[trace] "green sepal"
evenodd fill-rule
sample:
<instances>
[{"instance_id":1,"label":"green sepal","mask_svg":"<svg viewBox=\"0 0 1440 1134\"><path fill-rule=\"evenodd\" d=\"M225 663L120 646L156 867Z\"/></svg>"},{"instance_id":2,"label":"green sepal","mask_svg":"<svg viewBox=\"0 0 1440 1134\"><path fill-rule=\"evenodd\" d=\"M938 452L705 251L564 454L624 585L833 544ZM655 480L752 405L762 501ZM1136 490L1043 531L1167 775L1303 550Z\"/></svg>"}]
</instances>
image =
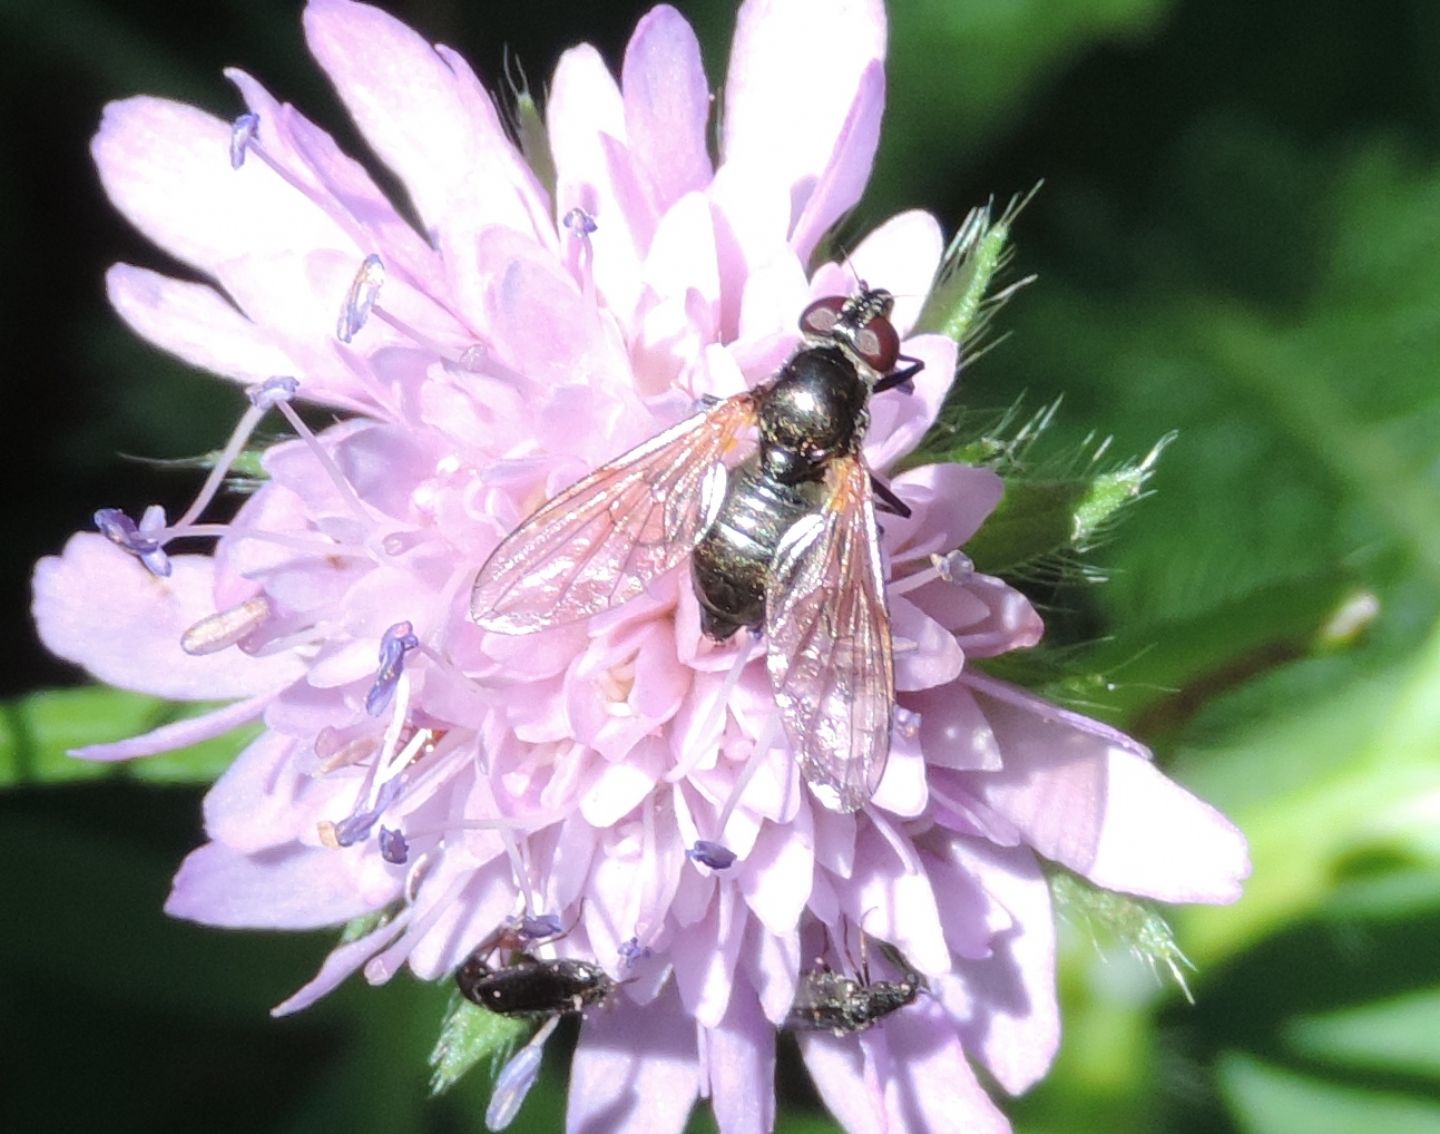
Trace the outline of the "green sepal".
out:
<instances>
[{"instance_id":1,"label":"green sepal","mask_svg":"<svg viewBox=\"0 0 1440 1134\"><path fill-rule=\"evenodd\" d=\"M947 250L938 278L916 323L915 331L919 333L939 333L968 348L966 354L972 357L977 353L973 349L997 309L1033 276L1011 284L997 291L992 290L996 276L1008 264L1012 254L1010 235L1015 218L1038 190L1038 186L1024 197L1013 200L998 219L992 220L990 205L978 207L970 211Z\"/></svg>"},{"instance_id":2,"label":"green sepal","mask_svg":"<svg viewBox=\"0 0 1440 1134\"><path fill-rule=\"evenodd\" d=\"M526 1035L534 1030L534 1023L488 1011L457 995L453 995L434 1048L429 1057L432 1072L430 1087L432 1096L446 1092L478 1063L488 1058L491 1062L492 1079L500 1063L507 1059Z\"/></svg>"},{"instance_id":3,"label":"green sepal","mask_svg":"<svg viewBox=\"0 0 1440 1134\"><path fill-rule=\"evenodd\" d=\"M554 199L557 181L557 173L543 114L521 76L518 84L513 84L512 124L522 155L537 179L550 198Z\"/></svg>"},{"instance_id":4,"label":"green sepal","mask_svg":"<svg viewBox=\"0 0 1440 1134\"><path fill-rule=\"evenodd\" d=\"M1098 888L1065 870L1055 867L1049 877L1052 898L1059 913L1082 928L1102 948L1120 945L1158 974L1162 968L1170 975L1189 1001L1193 1001L1183 970L1195 968L1179 947L1169 923L1152 905L1130 896Z\"/></svg>"},{"instance_id":5,"label":"green sepal","mask_svg":"<svg viewBox=\"0 0 1440 1134\"><path fill-rule=\"evenodd\" d=\"M343 926L337 944L342 945L350 944L372 933L390 920L391 912L382 909L357 916Z\"/></svg>"},{"instance_id":6,"label":"green sepal","mask_svg":"<svg viewBox=\"0 0 1440 1134\"><path fill-rule=\"evenodd\" d=\"M216 703L177 704L162 699L102 686L47 690L0 703L0 787L68 783L120 775L155 783L202 784L213 782L258 731L258 725L246 726L180 750L133 760L107 762L78 759L69 755L71 749L115 741L216 709Z\"/></svg>"},{"instance_id":7,"label":"green sepal","mask_svg":"<svg viewBox=\"0 0 1440 1134\"><path fill-rule=\"evenodd\" d=\"M1013 572L1091 549L1110 526L1124 507L1140 497L1166 443L1164 439L1141 460L1115 468L1081 475L1050 478L1008 475L1000 504L966 546L966 552L982 571L997 574Z\"/></svg>"},{"instance_id":8,"label":"green sepal","mask_svg":"<svg viewBox=\"0 0 1440 1134\"><path fill-rule=\"evenodd\" d=\"M265 445L244 448L231 461L227 469L226 488L232 491L247 494L256 490L260 483L269 479L269 475L263 464L263 458L269 447L283 439L277 436ZM149 467L164 469L200 469L208 472L216 467L225 455L224 449L213 449L195 456L174 458L134 457L130 458Z\"/></svg>"}]
</instances>

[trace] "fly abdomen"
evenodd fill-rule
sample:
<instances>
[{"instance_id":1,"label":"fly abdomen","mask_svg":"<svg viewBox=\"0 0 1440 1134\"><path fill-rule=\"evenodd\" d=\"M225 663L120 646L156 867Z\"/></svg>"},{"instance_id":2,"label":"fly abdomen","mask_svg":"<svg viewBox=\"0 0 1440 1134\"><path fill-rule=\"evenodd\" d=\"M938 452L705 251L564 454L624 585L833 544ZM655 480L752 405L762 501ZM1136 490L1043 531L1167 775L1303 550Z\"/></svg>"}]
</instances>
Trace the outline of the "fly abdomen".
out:
<instances>
[{"instance_id":1,"label":"fly abdomen","mask_svg":"<svg viewBox=\"0 0 1440 1134\"><path fill-rule=\"evenodd\" d=\"M692 558L693 585L701 607L702 630L712 640L725 641L740 627L760 628L765 618L765 591L770 565L783 534L799 519L817 508L823 489L819 483L809 482L788 486L764 474L757 459L752 457L733 470L719 513L694 550Z\"/></svg>"}]
</instances>

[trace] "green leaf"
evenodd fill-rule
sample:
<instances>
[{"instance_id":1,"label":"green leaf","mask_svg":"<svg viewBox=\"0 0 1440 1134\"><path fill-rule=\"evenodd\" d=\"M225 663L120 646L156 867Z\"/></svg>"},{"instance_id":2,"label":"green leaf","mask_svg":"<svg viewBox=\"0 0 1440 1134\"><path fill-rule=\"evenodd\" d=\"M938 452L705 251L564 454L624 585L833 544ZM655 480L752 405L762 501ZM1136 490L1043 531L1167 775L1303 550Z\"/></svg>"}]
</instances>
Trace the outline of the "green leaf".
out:
<instances>
[{"instance_id":1,"label":"green leaf","mask_svg":"<svg viewBox=\"0 0 1440 1134\"><path fill-rule=\"evenodd\" d=\"M1219 1069L1220 1086L1232 1108L1242 1117L1241 1128L1249 1134L1350 1134L1362 1130L1382 1130L1387 1134L1431 1134L1440 1127L1440 1102L1354 1084L1337 1084L1325 1076L1302 1072L1234 1053L1223 1060Z\"/></svg>"},{"instance_id":2,"label":"green leaf","mask_svg":"<svg viewBox=\"0 0 1440 1134\"><path fill-rule=\"evenodd\" d=\"M972 173L992 142L1020 124L1022 107L1033 103L1076 57L1095 45L1138 40L1173 7L1169 0L1048 0L1043 4L1016 3L1011 0L909 0L890 6L891 42L886 124L877 165L877 181L867 194L867 203L880 214L940 194Z\"/></svg>"},{"instance_id":3,"label":"green leaf","mask_svg":"<svg viewBox=\"0 0 1440 1134\"><path fill-rule=\"evenodd\" d=\"M1440 987L1431 987L1390 999L1323 1014L1300 1016L1289 1022L1284 1033L1290 1047L1307 1057L1333 1064L1425 1077L1440 1085Z\"/></svg>"}]
</instances>

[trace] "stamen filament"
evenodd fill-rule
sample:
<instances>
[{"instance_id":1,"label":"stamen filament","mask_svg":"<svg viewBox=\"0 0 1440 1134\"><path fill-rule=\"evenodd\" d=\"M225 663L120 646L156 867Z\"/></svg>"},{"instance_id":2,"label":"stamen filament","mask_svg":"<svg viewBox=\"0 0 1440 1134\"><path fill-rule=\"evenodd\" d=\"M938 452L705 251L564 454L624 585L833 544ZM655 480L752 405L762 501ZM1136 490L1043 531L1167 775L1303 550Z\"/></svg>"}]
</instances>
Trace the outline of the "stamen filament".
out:
<instances>
[{"instance_id":1,"label":"stamen filament","mask_svg":"<svg viewBox=\"0 0 1440 1134\"><path fill-rule=\"evenodd\" d=\"M717 838L723 839L726 827L745 789L756 773L771 748L779 726L779 715L773 713L768 715L762 728L722 810L716 826Z\"/></svg>"},{"instance_id":2,"label":"stamen filament","mask_svg":"<svg viewBox=\"0 0 1440 1134\"><path fill-rule=\"evenodd\" d=\"M168 527L168 538L174 538L175 529L182 529L193 523L214 498L234 462L267 411L266 407L251 405L241 416L224 449L215 462L193 501L181 517Z\"/></svg>"},{"instance_id":3,"label":"stamen filament","mask_svg":"<svg viewBox=\"0 0 1440 1134\"><path fill-rule=\"evenodd\" d=\"M277 406L295 431L310 448L326 474L357 519L368 525L372 523L372 518L338 467L313 432L288 402L278 402Z\"/></svg>"},{"instance_id":4,"label":"stamen filament","mask_svg":"<svg viewBox=\"0 0 1440 1134\"><path fill-rule=\"evenodd\" d=\"M759 638L751 634L741 646L719 689L715 702L702 727L693 733L699 739L689 747L683 758L665 777L667 782L677 782L689 776L710 749L709 735L713 732L719 732L714 743L718 746L723 736L725 725L725 717L729 710L730 700L744 670L751 658Z\"/></svg>"}]
</instances>

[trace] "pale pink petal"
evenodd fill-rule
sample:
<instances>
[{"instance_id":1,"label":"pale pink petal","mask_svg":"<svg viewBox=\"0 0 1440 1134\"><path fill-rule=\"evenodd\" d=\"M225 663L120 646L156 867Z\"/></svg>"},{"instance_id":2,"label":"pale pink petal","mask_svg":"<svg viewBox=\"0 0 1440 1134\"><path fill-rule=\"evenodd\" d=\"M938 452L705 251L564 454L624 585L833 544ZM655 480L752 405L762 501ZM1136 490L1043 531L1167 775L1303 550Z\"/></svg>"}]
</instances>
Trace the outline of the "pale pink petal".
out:
<instances>
[{"instance_id":1,"label":"pale pink petal","mask_svg":"<svg viewBox=\"0 0 1440 1134\"><path fill-rule=\"evenodd\" d=\"M262 161L250 161L236 171L229 163L230 125L192 107L147 96L109 104L91 149L109 198L143 234L181 261L228 284L247 271L245 264L298 248L335 250L357 266L365 253L333 219Z\"/></svg>"},{"instance_id":2,"label":"pale pink petal","mask_svg":"<svg viewBox=\"0 0 1440 1134\"><path fill-rule=\"evenodd\" d=\"M1102 743L1120 748L1147 761L1153 759L1150 749L1136 739L1104 722L1067 709L1018 686L972 670L965 674L963 680L978 695L982 695L987 699L986 712L991 704L997 702L1033 716L1037 723L1050 723L1089 736ZM1010 589L1002 581L985 576L978 577L1000 588Z\"/></svg>"},{"instance_id":3,"label":"pale pink petal","mask_svg":"<svg viewBox=\"0 0 1440 1134\"><path fill-rule=\"evenodd\" d=\"M822 8L802 0L747 0L738 14L724 96L722 155L743 165L765 164L767 178L791 194L791 220L799 218L819 179L831 161L846 123L850 119L866 70L884 58L886 36L885 15L880 0L835 0ZM848 161L869 166L869 154L854 154ZM846 209L850 203L836 199L831 206Z\"/></svg>"},{"instance_id":4,"label":"pale pink petal","mask_svg":"<svg viewBox=\"0 0 1440 1134\"><path fill-rule=\"evenodd\" d=\"M179 647L183 631L216 612L212 599L214 563L208 556L173 556L170 577L153 577L139 561L99 534L78 533L69 540L61 556L43 558L35 568L33 612L42 641L54 653L85 668L102 682L175 700L226 700L277 689L301 674L299 660L286 653L258 659L233 648L196 658ZM107 632L95 633L96 617L103 610Z\"/></svg>"},{"instance_id":5,"label":"pale pink petal","mask_svg":"<svg viewBox=\"0 0 1440 1134\"><path fill-rule=\"evenodd\" d=\"M619 995L611 1004L586 1016L572 1062L566 1122L567 1134L678 1134L686 1128L691 1109L700 1089L694 1023L685 1015L672 986L653 1002L642 1007Z\"/></svg>"},{"instance_id":6,"label":"pale pink petal","mask_svg":"<svg viewBox=\"0 0 1440 1134\"><path fill-rule=\"evenodd\" d=\"M574 387L567 390L572 435L583 405L578 396L579 389L591 389L605 400L620 384L629 382L629 365L623 342L612 322L601 318L594 302L585 299L574 282L541 247L503 228L485 229L472 253L476 258L484 322L498 362L526 375L535 388L542 390L563 385ZM603 440L606 429L593 425L585 432L591 441ZM606 456L612 457L624 449L612 449Z\"/></svg>"},{"instance_id":7,"label":"pale pink petal","mask_svg":"<svg viewBox=\"0 0 1440 1134\"><path fill-rule=\"evenodd\" d=\"M624 758L604 763L600 773L580 798L579 806L584 817L592 826L602 829L610 827L632 811L653 789L669 762L664 742L657 738L647 737L632 748Z\"/></svg>"},{"instance_id":8,"label":"pale pink petal","mask_svg":"<svg viewBox=\"0 0 1440 1134\"><path fill-rule=\"evenodd\" d=\"M841 126L835 146L813 188L804 199L804 206L792 227L791 245L802 259L808 259L826 233L860 199L868 180L879 139L880 123L885 101L885 79L883 65L877 59L862 73L849 114Z\"/></svg>"},{"instance_id":9,"label":"pale pink petal","mask_svg":"<svg viewBox=\"0 0 1440 1134\"><path fill-rule=\"evenodd\" d=\"M936 463L908 470L890 482L890 487L904 498L915 514L910 519L887 516L885 520L892 556L900 560L945 553L965 545L998 504L1004 492L1003 480L990 470L949 463ZM960 623L941 620L944 625L953 628Z\"/></svg>"},{"instance_id":10,"label":"pale pink petal","mask_svg":"<svg viewBox=\"0 0 1440 1134\"><path fill-rule=\"evenodd\" d=\"M212 841L189 854L175 877L165 909L169 915L219 927L238 928L308 929L339 925L383 905L367 898L355 885L354 853L291 844L255 854L244 854Z\"/></svg>"},{"instance_id":11,"label":"pale pink petal","mask_svg":"<svg viewBox=\"0 0 1440 1134\"><path fill-rule=\"evenodd\" d=\"M189 717L160 726L150 732L121 741L83 746L69 750L69 754L78 758L104 762L123 760L180 749L223 735L241 725L259 719L273 695L266 693L196 717Z\"/></svg>"},{"instance_id":12,"label":"pale pink petal","mask_svg":"<svg viewBox=\"0 0 1440 1134\"><path fill-rule=\"evenodd\" d=\"M370 409L376 400L337 356L336 325L364 256L359 252L328 247L311 247L299 242L277 250L256 249L248 258L226 265L220 281L245 315L273 331L294 359L294 371L304 375L303 393L321 400L333 400L336 393L350 396L353 401ZM418 325L438 340L458 341L459 330L452 321L442 316L402 276L390 275L383 289L385 308ZM372 319L361 334L366 342L375 346L404 347L404 337L383 320Z\"/></svg>"},{"instance_id":13,"label":"pale pink petal","mask_svg":"<svg viewBox=\"0 0 1440 1134\"><path fill-rule=\"evenodd\" d=\"M683 301L690 292L696 293L701 321L696 324L697 337L696 354L700 345L712 343L718 330L718 312L721 288L712 213L706 199L697 193L680 198L663 217L655 233L644 264L644 284L657 298Z\"/></svg>"},{"instance_id":14,"label":"pale pink petal","mask_svg":"<svg viewBox=\"0 0 1440 1134\"><path fill-rule=\"evenodd\" d=\"M1134 741L1121 744L1106 727L1013 689L1002 699L994 694L998 684L988 679L983 687L971 684L1004 752L1005 768L997 773L975 774L972 781L978 794L1021 828L1027 841L1045 856L1071 868L1103 887L1173 902L1229 902L1239 898L1241 883L1251 870L1244 837L1224 816L1160 773Z\"/></svg>"},{"instance_id":15,"label":"pale pink petal","mask_svg":"<svg viewBox=\"0 0 1440 1134\"><path fill-rule=\"evenodd\" d=\"M1010 915L983 891L975 877L957 862L950 844L966 837L938 831L925 839L925 846L937 848L938 854L921 852L921 859L938 892L945 896L939 904L940 917L948 945L958 959L982 959L991 956L993 936L1013 926Z\"/></svg>"},{"instance_id":16,"label":"pale pink petal","mask_svg":"<svg viewBox=\"0 0 1440 1134\"><path fill-rule=\"evenodd\" d=\"M763 1014L752 990L742 984L732 996L724 1020L707 1030L707 1067L713 1110L720 1134L766 1134L774 1128L775 1031Z\"/></svg>"},{"instance_id":17,"label":"pale pink petal","mask_svg":"<svg viewBox=\"0 0 1440 1134\"><path fill-rule=\"evenodd\" d=\"M411 911L407 908L394 918L356 940L339 945L329 953L316 976L283 1001L271 1009L271 1015L278 1018L295 1013L309 1007L341 984L344 980L357 971L375 954L391 942L402 930L406 929L411 919Z\"/></svg>"},{"instance_id":18,"label":"pale pink petal","mask_svg":"<svg viewBox=\"0 0 1440 1134\"><path fill-rule=\"evenodd\" d=\"M767 377L799 343L799 317L812 298L812 290L799 259L787 249L749 271L742 297L738 333L741 338L752 344L758 341L774 340L771 356L774 364L766 365L771 359L757 360L756 370L762 370ZM834 293L847 294L848 288Z\"/></svg>"},{"instance_id":19,"label":"pale pink petal","mask_svg":"<svg viewBox=\"0 0 1440 1134\"><path fill-rule=\"evenodd\" d=\"M906 706L920 715L920 735L921 745L930 764L937 767L964 770L998 770L1002 765L1003 756L988 722L968 688L959 683L946 687L920 691L906 697Z\"/></svg>"},{"instance_id":20,"label":"pale pink petal","mask_svg":"<svg viewBox=\"0 0 1440 1134\"><path fill-rule=\"evenodd\" d=\"M342 152L332 137L306 119L292 106L277 102L259 82L238 68L227 68L225 75L240 91L251 111L259 115L259 137L267 158L282 163L290 177L304 182L308 190L339 224L363 229L373 247L384 248L387 267L421 278L440 269L435 251L414 231L372 179L365 167Z\"/></svg>"},{"instance_id":21,"label":"pale pink petal","mask_svg":"<svg viewBox=\"0 0 1440 1134\"><path fill-rule=\"evenodd\" d=\"M963 583L965 591L987 607L986 615L975 621L957 626L957 641L967 654L977 657L993 656L1014 649L1026 648L1037 643L1043 635L1043 622L1027 598L1020 592L997 577L975 574ZM1108 730L1116 742L1137 751L1144 751L1142 746L1115 730ZM1068 718L1080 728L1094 728L1098 724L1078 714L1070 714ZM1048 711L1060 716L1066 711L1052 707Z\"/></svg>"},{"instance_id":22,"label":"pale pink petal","mask_svg":"<svg viewBox=\"0 0 1440 1134\"><path fill-rule=\"evenodd\" d=\"M672 7L660 4L641 19L627 47L621 74L626 126L632 156L649 180L657 208L662 212L687 192L704 189L711 177L706 130L710 112L710 96L697 39L688 22Z\"/></svg>"},{"instance_id":23,"label":"pale pink petal","mask_svg":"<svg viewBox=\"0 0 1440 1134\"><path fill-rule=\"evenodd\" d=\"M747 903L758 919L772 934L783 935L793 930L808 900L814 868L813 841L810 836L809 808L800 808L793 824L783 826L773 823L765 824L745 859L739 885Z\"/></svg>"},{"instance_id":24,"label":"pale pink petal","mask_svg":"<svg viewBox=\"0 0 1440 1134\"><path fill-rule=\"evenodd\" d=\"M1010 914L1013 926L992 938L992 954L986 958L960 961L956 967L968 993L969 1015L960 1022L963 1041L1011 1095L1023 1092L1047 1072L1059 1046L1060 1024L1055 978L1055 922L1048 882L1028 847L1000 848L984 840L955 837L950 842L950 860L977 880L989 896Z\"/></svg>"},{"instance_id":25,"label":"pale pink petal","mask_svg":"<svg viewBox=\"0 0 1440 1134\"><path fill-rule=\"evenodd\" d=\"M940 921L936 894L929 879L921 872L913 847L907 847L907 855L902 860L893 844L877 831L873 823L864 827L858 839L854 873L843 899L849 919L872 937L895 944L916 968L924 973L946 973L951 968L951 957Z\"/></svg>"},{"instance_id":26,"label":"pale pink petal","mask_svg":"<svg viewBox=\"0 0 1440 1134\"><path fill-rule=\"evenodd\" d=\"M418 935L413 924L407 939L401 939L405 954L394 962L396 966L403 961L420 980L437 980L454 970L495 927L514 910L513 876L499 839L492 839L494 854L479 853L475 831L467 844L468 856L446 855L432 880L435 885L423 888L414 908L414 923L425 922L423 935ZM367 964L366 979L385 976L376 962L384 963L384 953Z\"/></svg>"},{"instance_id":27,"label":"pale pink petal","mask_svg":"<svg viewBox=\"0 0 1440 1134\"><path fill-rule=\"evenodd\" d=\"M253 383L293 370L293 361L268 333L242 314L210 285L173 279L142 268L117 263L105 275L108 299L126 323L146 340L190 364L240 382Z\"/></svg>"},{"instance_id":28,"label":"pale pink petal","mask_svg":"<svg viewBox=\"0 0 1440 1134\"><path fill-rule=\"evenodd\" d=\"M916 736L908 735L897 729L892 744L884 773L871 800L873 806L897 816L916 819L924 813L929 803L929 790L926 760Z\"/></svg>"},{"instance_id":29,"label":"pale pink petal","mask_svg":"<svg viewBox=\"0 0 1440 1134\"><path fill-rule=\"evenodd\" d=\"M735 967L748 919L747 909L731 884L721 883L715 889L702 920L687 929L685 937L689 947L676 951L672 956L676 981L683 1003L698 1023L711 1027L717 1026L724 1017L730 1001Z\"/></svg>"},{"instance_id":30,"label":"pale pink petal","mask_svg":"<svg viewBox=\"0 0 1440 1134\"><path fill-rule=\"evenodd\" d=\"M815 856L817 865L841 878L849 878L854 866L857 821L854 814L833 812L822 808L811 808L815 834Z\"/></svg>"},{"instance_id":31,"label":"pale pink petal","mask_svg":"<svg viewBox=\"0 0 1440 1134\"><path fill-rule=\"evenodd\" d=\"M763 156L758 154L748 162L730 160L720 166L708 191L715 217L716 240L723 284L720 334L722 341L730 341L739 334L742 295L748 290L748 280L779 258L798 265L798 258L786 242L791 214L788 190L768 177ZM791 332L803 304L787 305L783 329Z\"/></svg>"},{"instance_id":32,"label":"pale pink petal","mask_svg":"<svg viewBox=\"0 0 1440 1134\"><path fill-rule=\"evenodd\" d=\"M795 926L801 923L797 920L784 934L770 933L758 920L751 925L748 939L742 954L742 964L747 977L756 992L766 1018L776 1026L784 1025L793 1004L802 961L800 935Z\"/></svg>"},{"instance_id":33,"label":"pale pink petal","mask_svg":"<svg viewBox=\"0 0 1440 1134\"><path fill-rule=\"evenodd\" d=\"M872 1073L867 1073L866 1061L858 1037L837 1037L827 1032L805 1031L798 1036L800 1050L820 1097L832 1116L850 1134L896 1134L889 1125L883 1087Z\"/></svg>"},{"instance_id":34,"label":"pale pink petal","mask_svg":"<svg viewBox=\"0 0 1440 1134\"><path fill-rule=\"evenodd\" d=\"M589 238L594 249L593 270L596 287L620 317L627 321L639 296L639 271L654 232L658 211L631 165L626 148L625 106L620 91L597 50L586 44L566 51L556 67L545 118L557 173L556 210L560 218L578 206L591 216L598 228Z\"/></svg>"},{"instance_id":35,"label":"pale pink petal","mask_svg":"<svg viewBox=\"0 0 1440 1134\"><path fill-rule=\"evenodd\" d=\"M937 1002L923 995L917 1002L887 1017L880 1025L894 1077L888 1082L887 1099L892 1131L963 1130L967 1134L1009 1134L1011 1125L978 1082L951 1021ZM878 1043L877 1029L859 1038L862 1044Z\"/></svg>"},{"instance_id":36,"label":"pale pink petal","mask_svg":"<svg viewBox=\"0 0 1440 1134\"><path fill-rule=\"evenodd\" d=\"M904 598L896 596L890 600L895 668L895 688L900 691L921 690L952 682L962 672L964 656L953 635L942 626Z\"/></svg>"},{"instance_id":37,"label":"pale pink petal","mask_svg":"<svg viewBox=\"0 0 1440 1134\"><path fill-rule=\"evenodd\" d=\"M506 136L492 100L458 56L432 47L421 36L378 8L339 0L310 0L303 17L309 45L368 142L404 184L426 227L450 235L473 233L490 224L500 224L537 236L544 233L542 198L531 173Z\"/></svg>"},{"instance_id":38,"label":"pale pink petal","mask_svg":"<svg viewBox=\"0 0 1440 1134\"><path fill-rule=\"evenodd\" d=\"M267 732L248 745L208 791L204 803L205 830L211 838L241 852L251 852L285 844L293 839L299 823L296 804L306 785L317 786L317 781L303 775L293 766L298 742L277 732Z\"/></svg>"}]
</instances>

